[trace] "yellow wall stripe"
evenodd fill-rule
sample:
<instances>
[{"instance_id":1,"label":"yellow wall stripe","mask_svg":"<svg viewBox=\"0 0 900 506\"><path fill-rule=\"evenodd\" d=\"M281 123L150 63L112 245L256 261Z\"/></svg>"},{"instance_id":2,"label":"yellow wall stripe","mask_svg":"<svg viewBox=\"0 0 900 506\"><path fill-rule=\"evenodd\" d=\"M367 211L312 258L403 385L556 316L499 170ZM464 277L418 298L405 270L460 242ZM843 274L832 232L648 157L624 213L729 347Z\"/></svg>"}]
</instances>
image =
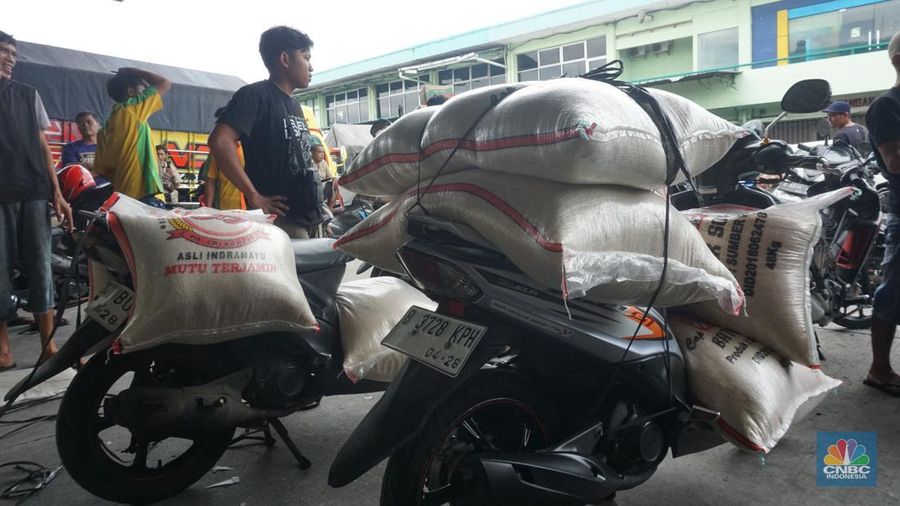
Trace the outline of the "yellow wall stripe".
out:
<instances>
[{"instance_id":1,"label":"yellow wall stripe","mask_svg":"<svg viewBox=\"0 0 900 506\"><path fill-rule=\"evenodd\" d=\"M777 13L777 51L778 65L788 65L789 47L788 20L788 10L779 10Z\"/></svg>"}]
</instances>

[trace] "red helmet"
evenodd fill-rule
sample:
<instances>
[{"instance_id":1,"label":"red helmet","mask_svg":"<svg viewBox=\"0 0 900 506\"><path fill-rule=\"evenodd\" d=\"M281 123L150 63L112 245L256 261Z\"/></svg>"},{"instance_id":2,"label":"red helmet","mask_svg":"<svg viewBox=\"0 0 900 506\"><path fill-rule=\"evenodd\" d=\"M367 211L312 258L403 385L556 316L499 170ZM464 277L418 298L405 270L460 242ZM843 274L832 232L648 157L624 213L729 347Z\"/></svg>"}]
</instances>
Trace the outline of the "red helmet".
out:
<instances>
[{"instance_id":1,"label":"red helmet","mask_svg":"<svg viewBox=\"0 0 900 506\"><path fill-rule=\"evenodd\" d=\"M57 173L60 188L62 195L66 201L71 202L75 201L83 192L96 186L95 181L89 170L80 165L74 164L65 167Z\"/></svg>"}]
</instances>

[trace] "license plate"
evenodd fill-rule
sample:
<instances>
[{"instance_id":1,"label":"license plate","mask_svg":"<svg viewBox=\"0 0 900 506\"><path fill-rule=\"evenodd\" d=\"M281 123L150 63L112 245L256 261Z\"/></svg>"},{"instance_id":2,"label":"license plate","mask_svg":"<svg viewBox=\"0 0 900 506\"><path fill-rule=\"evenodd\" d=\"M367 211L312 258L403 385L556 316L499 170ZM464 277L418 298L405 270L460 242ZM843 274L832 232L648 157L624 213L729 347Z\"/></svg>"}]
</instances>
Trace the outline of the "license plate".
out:
<instances>
[{"instance_id":1,"label":"license plate","mask_svg":"<svg viewBox=\"0 0 900 506\"><path fill-rule=\"evenodd\" d=\"M134 304L134 292L127 287L110 280L97 297L90 302L86 310L86 314L110 331L116 331L127 321L129 313Z\"/></svg>"},{"instance_id":2,"label":"license plate","mask_svg":"<svg viewBox=\"0 0 900 506\"><path fill-rule=\"evenodd\" d=\"M448 376L456 377L462 369L472 352L485 334L487 327L430 311L419 307L413 306L383 340L382 344L398 351Z\"/></svg>"}]
</instances>

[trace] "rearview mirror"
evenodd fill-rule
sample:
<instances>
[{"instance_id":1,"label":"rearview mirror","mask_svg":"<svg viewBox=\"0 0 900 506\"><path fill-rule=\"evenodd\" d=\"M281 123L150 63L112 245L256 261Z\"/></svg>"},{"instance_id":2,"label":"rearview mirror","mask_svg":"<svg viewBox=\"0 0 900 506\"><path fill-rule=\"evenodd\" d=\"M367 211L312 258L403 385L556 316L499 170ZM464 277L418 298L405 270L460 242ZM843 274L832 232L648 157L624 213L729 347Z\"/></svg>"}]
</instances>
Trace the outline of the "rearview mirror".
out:
<instances>
[{"instance_id":1,"label":"rearview mirror","mask_svg":"<svg viewBox=\"0 0 900 506\"><path fill-rule=\"evenodd\" d=\"M818 141L824 139L830 136L831 132L831 126L827 119L821 117L816 124L816 130Z\"/></svg>"},{"instance_id":2,"label":"rearview mirror","mask_svg":"<svg viewBox=\"0 0 900 506\"><path fill-rule=\"evenodd\" d=\"M825 79L810 79L800 81L791 86L785 94L781 102L781 110L787 113L808 113L819 112L826 108L829 104L831 99L831 91L830 84Z\"/></svg>"}]
</instances>

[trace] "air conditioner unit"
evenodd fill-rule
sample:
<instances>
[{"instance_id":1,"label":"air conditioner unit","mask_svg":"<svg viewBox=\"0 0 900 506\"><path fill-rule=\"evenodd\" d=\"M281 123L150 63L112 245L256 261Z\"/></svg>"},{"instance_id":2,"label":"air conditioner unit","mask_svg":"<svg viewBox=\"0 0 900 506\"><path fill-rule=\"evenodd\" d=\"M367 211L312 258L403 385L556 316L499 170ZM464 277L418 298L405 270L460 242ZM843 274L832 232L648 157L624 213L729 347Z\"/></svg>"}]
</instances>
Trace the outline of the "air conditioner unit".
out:
<instances>
[{"instance_id":1,"label":"air conditioner unit","mask_svg":"<svg viewBox=\"0 0 900 506\"><path fill-rule=\"evenodd\" d=\"M634 59L638 58L645 57L647 53L647 46L637 46L628 49L628 54L629 58Z\"/></svg>"},{"instance_id":2,"label":"air conditioner unit","mask_svg":"<svg viewBox=\"0 0 900 506\"><path fill-rule=\"evenodd\" d=\"M652 44L652 48L651 49L654 54L666 53L667 54L671 52L672 48L672 40L667 40L669 41L664 41Z\"/></svg>"}]
</instances>

